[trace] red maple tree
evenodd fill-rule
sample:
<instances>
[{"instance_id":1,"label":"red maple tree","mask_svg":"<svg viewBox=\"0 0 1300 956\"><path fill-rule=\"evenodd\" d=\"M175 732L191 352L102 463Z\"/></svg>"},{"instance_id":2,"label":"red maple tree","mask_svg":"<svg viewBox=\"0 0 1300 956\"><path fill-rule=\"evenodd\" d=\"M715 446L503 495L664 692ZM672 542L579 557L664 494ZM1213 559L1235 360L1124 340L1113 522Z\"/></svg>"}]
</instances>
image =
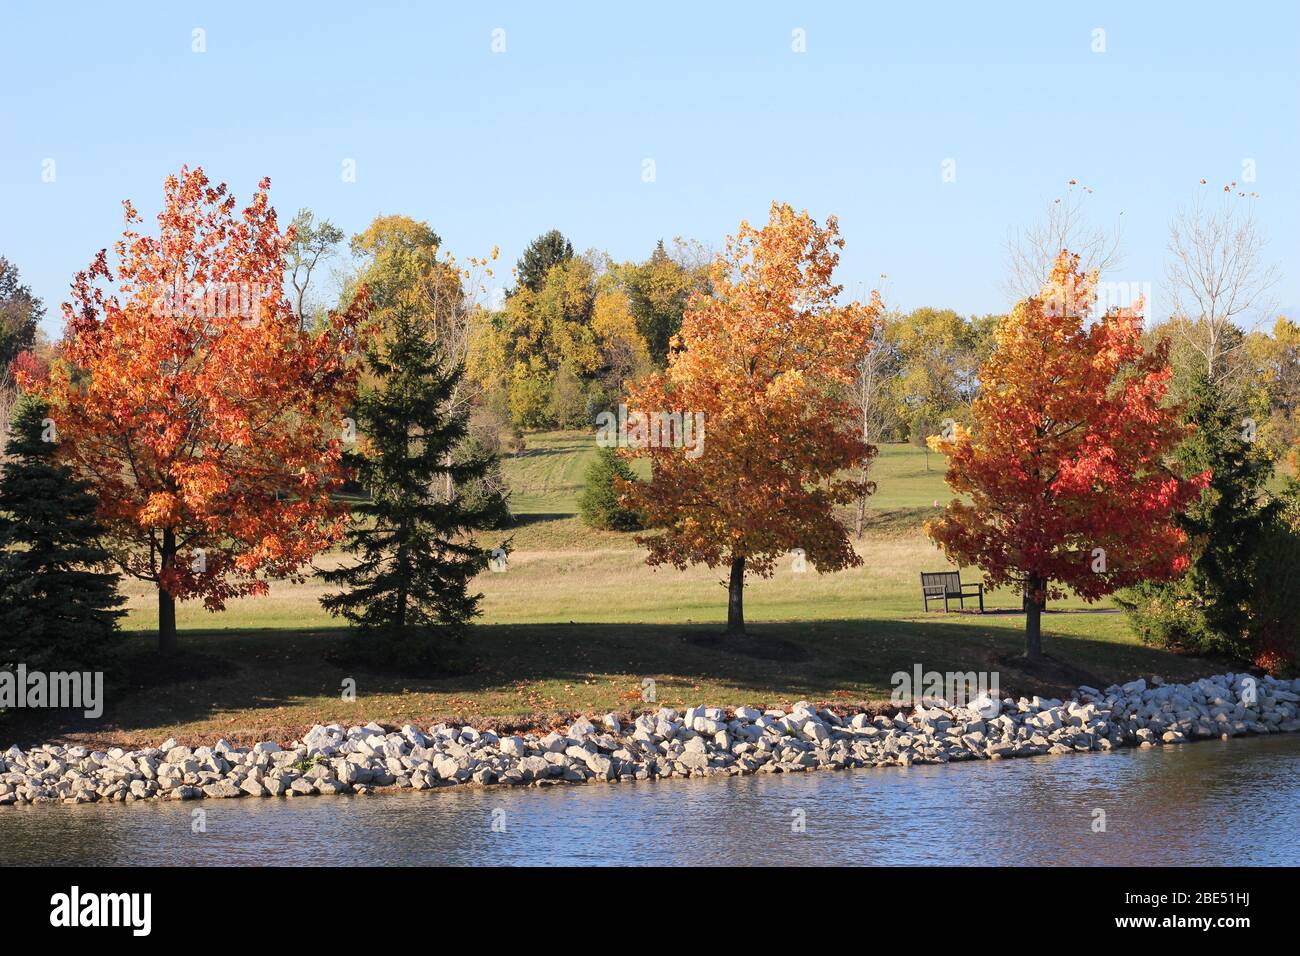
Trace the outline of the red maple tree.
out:
<instances>
[{"instance_id":1,"label":"red maple tree","mask_svg":"<svg viewBox=\"0 0 1300 956\"><path fill-rule=\"evenodd\" d=\"M127 228L115 247L117 265L111 268L104 250L74 279L71 302L62 305L67 327L47 375L23 375L25 385L50 403L63 459L92 484L114 556L127 573L157 585L161 651L175 648L175 601L200 597L210 610L220 610L231 597L265 593L268 578L292 576L342 533L346 514L332 495L342 482L341 453L348 429L342 415L355 394L357 341L366 306L364 294L345 314L331 314L317 333L303 332L282 290L285 255L293 234L280 232L264 178L249 205L240 212L225 185L213 185L199 167L167 178L157 237L133 230L140 219L129 201L124 203Z\"/></svg>"},{"instance_id":2,"label":"red maple tree","mask_svg":"<svg viewBox=\"0 0 1300 956\"><path fill-rule=\"evenodd\" d=\"M972 408L972 431L959 426L948 437L931 439L931 446L948 455L947 482L956 494L942 517L925 525L928 533L954 562L979 565L991 586L1014 586L1025 596L1027 657L1041 655L1041 611L1047 598L1063 597L1066 587L1089 602L1138 581L1174 577L1188 567L1187 537L1172 520L1208 483L1209 473L1186 479L1171 469L1171 454L1189 431L1163 401L1171 374L1165 346L1145 352L1141 340L1141 302L1130 309L1113 308L1089 324L1096 297L1097 276L1078 273L1078 256L1062 251L1041 293L1018 304L996 331L996 349L980 371L980 393Z\"/></svg>"}]
</instances>

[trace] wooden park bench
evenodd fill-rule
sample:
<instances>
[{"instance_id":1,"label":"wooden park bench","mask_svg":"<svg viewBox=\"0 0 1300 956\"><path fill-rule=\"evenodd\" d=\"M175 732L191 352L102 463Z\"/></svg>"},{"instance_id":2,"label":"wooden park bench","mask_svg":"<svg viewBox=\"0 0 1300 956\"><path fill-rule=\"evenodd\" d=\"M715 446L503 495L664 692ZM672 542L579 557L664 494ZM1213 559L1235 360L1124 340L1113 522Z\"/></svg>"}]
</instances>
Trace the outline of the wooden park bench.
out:
<instances>
[{"instance_id":1,"label":"wooden park bench","mask_svg":"<svg viewBox=\"0 0 1300 956\"><path fill-rule=\"evenodd\" d=\"M960 608L964 609L964 598L969 597L978 597L980 613L984 612L983 597L983 583L962 583L959 571L946 571L942 572L921 572L921 584L925 612L929 610L928 605L931 600L943 600L945 613L949 611L949 600L958 600ZM973 592L966 591L968 588L977 589Z\"/></svg>"}]
</instances>

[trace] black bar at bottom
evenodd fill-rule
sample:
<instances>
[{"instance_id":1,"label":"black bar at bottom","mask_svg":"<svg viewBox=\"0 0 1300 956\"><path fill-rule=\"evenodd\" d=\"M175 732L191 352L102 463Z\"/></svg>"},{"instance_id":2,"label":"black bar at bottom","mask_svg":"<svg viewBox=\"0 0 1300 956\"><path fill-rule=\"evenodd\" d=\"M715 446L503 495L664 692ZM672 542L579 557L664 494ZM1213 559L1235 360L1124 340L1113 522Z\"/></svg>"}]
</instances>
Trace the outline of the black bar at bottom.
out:
<instances>
[{"instance_id":1,"label":"black bar at bottom","mask_svg":"<svg viewBox=\"0 0 1300 956\"><path fill-rule=\"evenodd\" d=\"M835 869L832 873L800 875L798 884L785 883L782 872L700 873L700 898L651 868L625 870L615 876L592 869L571 870L560 880L537 881L537 873L464 867L440 876L407 868L204 868L86 869L56 867L6 870L6 944L25 938L143 938L202 945L205 931L223 934L235 926L273 925L279 918L306 931L323 930L362 900L406 903L390 915L396 920L434 916L425 903L439 886L456 909L477 899L495 909L513 899L544 908L548 889L562 889L561 907L576 900L652 900L666 888L685 907L704 905L710 892L739 892L745 885L758 894L808 883L787 902L797 909L819 893L826 893L824 918L856 896L868 908L884 907L891 925L935 926L935 921L1030 933L1040 924L1045 932L1116 932L1196 932L1229 942L1235 933L1263 928L1286 932L1294 925L1294 903L1287 900L1288 873L1266 868L1055 868ZM89 926L85 923L116 921L117 926ZM351 900L340 909L329 902Z\"/></svg>"}]
</instances>

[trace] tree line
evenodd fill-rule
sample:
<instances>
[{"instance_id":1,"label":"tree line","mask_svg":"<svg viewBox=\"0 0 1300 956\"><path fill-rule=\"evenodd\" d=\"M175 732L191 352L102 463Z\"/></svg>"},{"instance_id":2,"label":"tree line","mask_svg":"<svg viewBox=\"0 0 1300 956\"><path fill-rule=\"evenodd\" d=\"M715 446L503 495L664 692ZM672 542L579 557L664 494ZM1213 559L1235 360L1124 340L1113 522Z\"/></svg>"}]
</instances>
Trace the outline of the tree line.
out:
<instances>
[{"instance_id":1,"label":"tree line","mask_svg":"<svg viewBox=\"0 0 1300 956\"><path fill-rule=\"evenodd\" d=\"M155 235L127 203L124 237L74 278L61 341L43 345L35 329L43 308L6 262L1 286L7 375L23 397L2 480L9 509L0 527L0 608L27 636L70 631L47 595L85 590L92 597L71 609L92 633L113 634L116 605L104 588L106 568L151 582L158 596L160 649L176 650L175 602L194 599L216 612L232 597L264 594L271 580L310 574L313 555L342 543L350 561L325 577L340 587L323 604L355 627L357 652L405 667L437 667L479 610L471 582L490 560L483 536L510 523L499 455L522 447L524 428L585 427L614 405L705 415L708 447L697 457L671 442L638 444L602 455L592 505L639 535L650 564L705 564L727 573L727 633L744 634L744 583L797 547L818 572L854 566L878 443L906 439L941 452L956 498L926 530L951 556L1024 593L1029 656L1040 654L1039 616L1049 596L1072 592L1091 600L1115 592L1145 638L1287 668L1297 659L1288 570L1296 558L1294 480L1276 488L1275 466L1295 454L1297 329L1282 317L1267 331L1241 329L1239 318L1271 280L1240 193L1177 220L1170 246L1184 312L1148 328L1139 306L1097 306L1098 271L1063 243L1079 237L1073 221L1052 221L1016 262L1042 270L1038 287L1007 314L965 318L945 308L891 313L878 295L846 302L836 272L843 241L833 216L821 223L781 202L758 227L744 221L716 256L681 241L637 263L616 263L550 230L526 247L502 301L491 298L497 252L458 261L426 222L384 215L349 241L352 258L329 293L320 279L343 245L343 232L305 209L282 230L263 180L246 208L197 168L169 177ZM37 480L62 489L39 505L17 490ZM255 290L234 311L213 301L229 286ZM649 458L650 480L634 481L625 461ZM1107 255L1107 245L1083 237L1084 256ZM174 288L194 289L182 306L166 297Z\"/></svg>"}]
</instances>

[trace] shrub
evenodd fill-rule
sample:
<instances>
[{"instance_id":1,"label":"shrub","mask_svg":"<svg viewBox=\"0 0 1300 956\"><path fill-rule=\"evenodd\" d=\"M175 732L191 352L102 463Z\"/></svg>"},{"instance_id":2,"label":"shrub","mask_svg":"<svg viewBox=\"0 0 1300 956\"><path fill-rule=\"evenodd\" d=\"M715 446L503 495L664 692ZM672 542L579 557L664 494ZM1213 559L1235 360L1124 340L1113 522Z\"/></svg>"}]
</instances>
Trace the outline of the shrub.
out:
<instances>
[{"instance_id":1,"label":"shrub","mask_svg":"<svg viewBox=\"0 0 1300 956\"><path fill-rule=\"evenodd\" d=\"M614 448L603 447L598 449L597 457L588 468L585 478L585 486L579 498L579 506L584 523L593 528L618 531L632 531L641 529L641 519L635 511L620 505L617 481L634 482L635 476L627 462L620 458Z\"/></svg>"},{"instance_id":2,"label":"shrub","mask_svg":"<svg viewBox=\"0 0 1300 956\"><path fill-rule=\"evenodd\" d=\"M1206 652L1213 650L1218 642L1214 631L1207 625L1204 601L1195 591L1190 574L1173 581L1144 583L1115 593L1115 601L1126 614L1135 632L1144 643L1167 648Z\"/></svg>"},{"instance_id":3,"label":"shrub","mask_svg":"<svg viewBox=\"0 0 1300 956\"><path fill-rule=\"evenodd\" d=\"M513 370L509 387L509 403L511 418L516 424L526 428L543 428L551 426L550 411L550 394L554 376L540 359L534 355L527 363L517 361Z\"/></svg>"},{"instance_id":4,"label":"shrub","mask_svg":"<svg viewBox=\"0 0 1300 956\"><path fill-rule=\"evenodd\" d=\"M570 363L564 362L556 372L552 381L548 408L551 421L558 427L564 429L580 428L588 423L587 410L587 397L584 384Z\"/></svg>"}]
</instances>

